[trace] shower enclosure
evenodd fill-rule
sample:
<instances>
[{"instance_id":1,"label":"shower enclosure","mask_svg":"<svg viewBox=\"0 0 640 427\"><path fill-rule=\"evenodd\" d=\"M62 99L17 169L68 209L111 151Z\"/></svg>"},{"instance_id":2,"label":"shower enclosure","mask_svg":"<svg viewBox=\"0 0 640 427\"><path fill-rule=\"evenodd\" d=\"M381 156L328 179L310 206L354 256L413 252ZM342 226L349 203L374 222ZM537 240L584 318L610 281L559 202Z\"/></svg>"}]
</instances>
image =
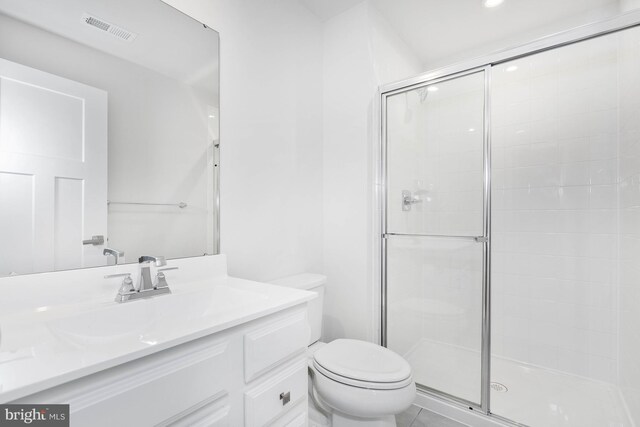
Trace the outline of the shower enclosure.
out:
<instances>
[{"instance_id":1,"label":"shower enclosure","mask_svg":"<svg viewBox=\"0 0 640 427\"><path fill-rule=\"evenodd\" d=\"M604 25L503 54L468 67L453 68L382 88L382 343L405 357L412 366L416 382L422 392L511 423L534 426L633 426L640 421L640 28L622 19Z\"/></svg>"}]
</instances>

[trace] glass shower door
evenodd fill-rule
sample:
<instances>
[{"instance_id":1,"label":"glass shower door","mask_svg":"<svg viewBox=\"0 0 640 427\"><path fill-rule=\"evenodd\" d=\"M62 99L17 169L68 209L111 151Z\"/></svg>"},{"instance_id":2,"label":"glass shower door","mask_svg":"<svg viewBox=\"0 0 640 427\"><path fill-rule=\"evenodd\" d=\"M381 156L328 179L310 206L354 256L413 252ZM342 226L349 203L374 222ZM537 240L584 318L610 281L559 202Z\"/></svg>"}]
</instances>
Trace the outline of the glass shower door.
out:
<instances>
[{"instance_id":1,"label":"glass shower door","mask_svg":"<svg viewBox=\"0 0 640 427\"><path fill-rule=\"evenodd\" d=\"M419 386L480 406L482 385L482 344L484 283L488 232L485 222L485 70L475 72L388 95L386 99L385 171L386 195L384 242L385 333L383 340L389 348L404 356L411 364L416 382Z\"/></svg>"}]
</instances>

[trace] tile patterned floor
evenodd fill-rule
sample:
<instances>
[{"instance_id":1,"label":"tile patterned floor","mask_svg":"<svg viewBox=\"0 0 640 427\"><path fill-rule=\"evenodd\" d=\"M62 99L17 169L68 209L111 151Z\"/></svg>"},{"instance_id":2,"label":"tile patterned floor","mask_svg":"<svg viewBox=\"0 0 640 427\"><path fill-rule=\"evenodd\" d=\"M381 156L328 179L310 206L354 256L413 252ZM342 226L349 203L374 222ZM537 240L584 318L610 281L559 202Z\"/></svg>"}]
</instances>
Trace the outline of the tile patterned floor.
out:
<instances>
[{"instance_id":1,"label":"tile patterned floor","mask_svg":"<svg viewBox=\"0 0 640 427\"><path fill-rule=\"evenodd\" d=\"M455 421L433 412L418 407L413 405L406 411L396 416L397 427L467 427L467 425Z\"/></svg>"}]
</instances>

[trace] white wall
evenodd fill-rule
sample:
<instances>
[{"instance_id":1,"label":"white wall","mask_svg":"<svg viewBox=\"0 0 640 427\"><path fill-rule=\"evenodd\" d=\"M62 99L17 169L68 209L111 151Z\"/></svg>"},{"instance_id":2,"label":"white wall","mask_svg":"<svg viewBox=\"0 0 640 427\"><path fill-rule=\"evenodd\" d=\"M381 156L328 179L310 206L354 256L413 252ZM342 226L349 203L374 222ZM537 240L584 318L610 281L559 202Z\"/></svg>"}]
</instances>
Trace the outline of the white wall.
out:
<instances>
[{"instance_id":1,"label":"white wall","mask_svg":"<svg viewBox=\"0 0 640 427\"><path fill-rule=\"evenodd\" d=\"M620 0L620 11L624 13L625 12L632 11L632 10L640 8L640 0Z\"/></svg>"},{"instance_id":2,"label":"white wall","mask_svg":"<svg viewBox=\"0 0 640 427\"><path fill-rule=\"evenodd\" d=\"M207 1L169 0L173 4L221 33L221 171L222 251L229 256L230 274L255 279L266 280L303 271L322 271L329 279L326 301L325 339L345 336L374 340L378 337L374 325L378 310L373 301L377 282L372 270L376 260L373 217L374 152L377 146L375 101L378 85L420 72L419 62L372 7L365 2L323 24L294 0L258 2L225 0Z\"/></svg>"},{"instance_id":3,"label":"white wall","mask_svg":"<svg viewBox=\"0 0 640 427\"><path fill-rule=\"evenodd\" d=\"M377 88L381 84L413 75L420 71L419 61L367 1L325 22L324 28L323 94L324 222L324 272L329 278L325 301L325 341L340 337L356 338L376 341L378 337L377 321L379 310L376 294L379 286L374 271L377 262L376 239L377 226L374 222L374 184L376 177L375 163L378 148L377 121Z\"/></svg>"},{"instance_id":4,"label":"white wall","mask_svg":"<svg viewBox=\"0 0 640 427\"><path fill-rule=\"evenodd\" d=\"M171 4L220 32L221 104L221 236L222 252L228 255L230 274L251 279L266 280L306 271L322 272L322 107L322 32L320 20L295 0L250 1L246 0L168 0Z\"/></svg>"},{"instance_id":5,"label":"white wall","mask_svg":"<svg viewBox=\"0 0 640 427\"><path fill-rule=\"evenodd\" d=\"M151 70L0 14L0 57L104 90L108 93L108 199L115 201L135 201L166 203L185 201L189 206L184 209L111 205L109 209L108 221L108 246L123 250L127 261L134 263L141 254L154 254L176 257L199 255L210 251L211 239L205 232L212 219L211 212L207 210L207 178L206 169L211 142L208 136L208 104L216 105L217 99L203 97L184 84Z\"/></svg>"},{"instance_id":6,"label":"white wall","mask_svg":"<svg viewBox=\"0 0 640 427\"><path fill-rule=\"evenodd\" d=\"M584 12L568 16L563 19L546 22L541 21L539 27L527 29L522 29L492 42L474 46L464 51L457 52L423 63L424 71L432 70L489 54L493 52L516 47L529 42L587 24L602 21L616 16L620 10L627 11L639 6L631 4L639 0L622 0L626 5L618 5L614 2L608 5L602 5L595 7L588 7ZM459 36L466 38L474 38L474 33L459 25L456 29L460 31Z\"/></svg>"}]
</instances>

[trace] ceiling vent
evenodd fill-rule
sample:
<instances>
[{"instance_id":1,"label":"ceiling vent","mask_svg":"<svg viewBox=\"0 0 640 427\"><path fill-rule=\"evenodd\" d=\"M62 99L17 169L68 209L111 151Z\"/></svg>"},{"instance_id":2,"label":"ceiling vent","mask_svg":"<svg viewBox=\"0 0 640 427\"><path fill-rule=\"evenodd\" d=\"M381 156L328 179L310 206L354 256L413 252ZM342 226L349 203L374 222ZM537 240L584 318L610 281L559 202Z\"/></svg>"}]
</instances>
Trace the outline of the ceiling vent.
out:
<instances>
[{"instance_id":1,"label":"ceiling vent","mask_svg":"<svg viewBox=\"0 0 640 427\"><path fill-rule=\"evenodd\" d=\"M82 18L84 23L104 32L105 32L124 41L131 42L137 37L137 34L115 25L93 15L85 13Z\"/></svg>"}]
</instances>

